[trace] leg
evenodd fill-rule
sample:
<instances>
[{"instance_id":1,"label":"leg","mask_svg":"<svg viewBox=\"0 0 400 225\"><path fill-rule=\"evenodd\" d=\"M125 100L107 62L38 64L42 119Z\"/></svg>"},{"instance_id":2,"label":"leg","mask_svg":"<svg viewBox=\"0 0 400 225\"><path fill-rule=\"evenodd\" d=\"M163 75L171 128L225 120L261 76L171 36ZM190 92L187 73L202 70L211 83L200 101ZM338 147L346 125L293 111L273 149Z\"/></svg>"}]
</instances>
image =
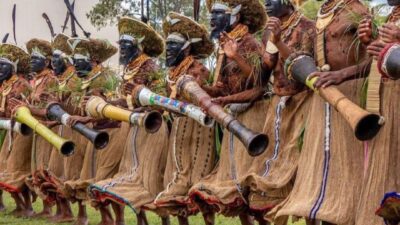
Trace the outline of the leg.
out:
<instances>
[{"instance_id":1,"label":"leg","mask_svg":"<svg viewBox=\"0 0 400 225\"><path fill-rule=\"evenodd\" d=\"M51 222L56 223L74 222L74 218L73 214L69 201L63 198L61 198L57 196L57 201L59 205L60 209L60 215L58 216L53 217L51 220Z\"/></svg>"},{"instance_id":2,"label":"leg","mask_svg":"<svg viewBox=\"0 0 400 225\"><path fill-rule=\"evenodd\" d=\"M23 189L22 193L24 204L24 208L25 208L21 216L26 217L31 217L34 213L31 200L31 194L29 189L28 188L24 188L24 191Z\"/></svg>"},{"instance_id":3,"label":"leg","mask_svg":"<svg viewBox=\"0 0 400 225\"><path fill-rule=\"evenodd\" d=\"M188 217L178 216L179 225L189 225Z\"/></svg>"},{"instance_id":4,"label":"leg","mask_svg":"<svg viewBox=\"0 0 400 225\"><path fill-rule=\"evenodd\" d=\"M16 205L16 207L11 213L12 215L17 217L21 216L21 214L25 208L23 200L19 194L20 193L11 193L12 198L13 198Z\"/></svg>"},{"instance_id":5,"label":"leg","mask_svg":"<svg viewBox=\"0 0 400 225\"><path fill-rule=\"evenodd\" d=\"M395 221L391 221L385 220L385 222L389 225L399 225L399 222Z\"/></svg>"},{"instance_id":6,"label":"leg","mask_svg":"<svg viewBox=\"0 0 400 225\"><path fill-rule=\"evenodd\" d=\"M264 219L262 214L260 215L261 214L257 214L255 217L255 219L258 223L260 225L269 225L270 223ZM286 222L285 224L287 224Z\"/></svg>"},{"instance_id":7,"label":"leg","mask_svg":"<svg viewBox=\"0 0 400 225\"><path fill-rule=\"evenodd\" d=\"M138 215L137 213L137 221L138 225L148 225L148 223L146 215L144 211L142 209L139 213Z\"/></svg>"},{"instance_id":8,"label":"leg","mask_svg":"<svg viewBox=\"0 0 400 225\"><path fill-rule=\"evenodd\" d=\"M205 225L213 225L215 221L215 213L211 213L213 212L209 213L204 213L202 214L203 216L203 220L204 218Z\"/></svg>"},{"instance_id":9,"label":"leg","mask_svg":"<svg viewBox=\"0 0 400 225\"><path fill-rule=\"evenodd\" d=\"M42 212L34 214L32 217L35 218L47 218L51 217L52 212L51 205L47 202L43 200L42 203L43 204L43 208Z\"/></svg>"},{"instance_id":10,"label":"leg","mask_svg":"<svg viewBox=\"0 0 400 225\"><path fill-rule=\"evenodd\" d=\"M304 220L306 221L306 225L316 225L316 224L315 220L309 219Z\"/></svg>"},{"instance_id":11,"label":"leg","mask_svg":"<svg viewBox=\"0 0 400 225\"><path fill-rule=\"evenodd\" d=\"M322 220L322 225L335 225L335 224L323 221Z\"/></svg>"},{"instance_id":12,"label":"leg","mask_svg":"<svg viewBox=\"0 0 400 225\"><path fill-rule=\"evenodd\" d=\"M77 219L74 224L75 225L88 225L88 219L86 210L86 206L81 202L83 201L78 200L78 215Z\"/></svg>"},{"instance_id":13,"label":"leg","mask_svg":"<svg viewBox=\"0 0 400 225\"><path fill-rule=\"evenodd\" d=\"M162 223L162 225L170 225L171 223L170 224L170 220L169 216L165 216L167 217L161 217Z\"/></svg>"},{"instance_id":14,"label":"leg","mask_svg":"<svg viewBox=\"0 0 400 225\"><path fill-rule=\"evenodd\" d=\"M3 192L4 191L0 190L0 212L6 211L5 210L5 206L3 200Z\"/></svg>"},{"instance_id":15,"label":"leg","mask_svg":"<svg viewBox=\"0 0 400 225\"><path fill-rule=\"evenodd\" d=\"M60 202L58 198L56 198L56 212L53 216L48 218L49 222L55 223L53 222L57 221L60 217L61 219L61 206Z\"/></svg>"},{"instance_id":16,"label":"leg","mask_svg":"<svg viewBox=\"0 0 400 225\"><path fill-rule=\"evenodd\" d=\"M239 215L240 220L242 225L254 225L254 221L252 217L249 215L245 213L243 213Z\"/></svg>"},{"instance_id":17,"label":"leg","mask_svg":"<svg viewBox=\"0 0 400 225\"><path fill-rule=\"evenodd\" d=\"M115 203L111 203L113 210L115 214L115 225L125 225L124 213L124 209L125 207L121 205Z\"/></svg>"},{"instance_id":18,"label":"leg","mask_svg":"<svg viewBox=\"0 0 400 225\"><path fill-rule=\"evenodd\" d=\"M99 206L99 210L101 215L101 223L100 221L99 225L113 225L114 223L114 221L110 210L108 206L104 204L100 204Z\"/></svg>"}]
</instances>

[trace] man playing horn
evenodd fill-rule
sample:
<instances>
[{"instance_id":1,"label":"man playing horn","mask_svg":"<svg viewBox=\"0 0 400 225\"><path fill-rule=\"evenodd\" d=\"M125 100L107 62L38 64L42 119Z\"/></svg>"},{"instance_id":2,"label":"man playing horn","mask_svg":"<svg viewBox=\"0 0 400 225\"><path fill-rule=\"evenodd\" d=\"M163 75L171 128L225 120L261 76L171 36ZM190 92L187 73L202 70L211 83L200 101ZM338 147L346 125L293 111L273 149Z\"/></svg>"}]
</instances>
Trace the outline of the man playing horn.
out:
<instances>
[{"instance_id":1,"label":"man playing horn","mask_svg":"<svg viewBox=\"0 0 400 225\"><path fill-rule=\"evenodd\" d=\"M90 122L96 130L103 130L109 133L110 141L105 149L100 150L96 150L93 144L86 142L87 144L82 146L81 152L74 153L81 155L83 161L78 180L70 180L63 183L59 183L57 188L60 190L60 194L71 201L77 201L79 209L77 219L74 224L88 224L86 209L84 202L89 200L88 189L90 185L98 180L102 180L111 177L117 172L123 151L121 144L125 138L126 130L120 129L120 122L106 119L100 119L95 121L91 118L86 116L84 110L86 102L87 96L94 95L110 100L115 94L115 90L117 82L114 72L101 65L116 53L117 49L106 40L96 39L88 39L72 38L67 40L73 51L72 56L77 76L79 80L76 91L71 93L70 100L70 104L75 105L79 105L79 112L75 112L68 121L71 128L76 122L86 123ZM70 166L74 166L72 161L68 161Z\"/></svg>"},{"instance_id":2,"label":"man playing horn","mask_svg":"<svg viewBox=\"0 0 400 225\"><path fill-rule=\"evenodd\" d=\"M29 53L31 54L31 73L34 80L31 80L32 92L29 97L30 101L30 107L35 115L41 116L48 126L53 126L56 124L46 120L44 115L42 115L40 111L45 107L46 103L40 98L41 94L45 93L52 96L55 96L55 92L58 84L53 71L51 68L51 60L52 52L51 43L47 41L39 39L31 39L26 45ZM51 151L53 146L42 137L34 133L32 148L34 158L31 159L32 166L31 167L32 176L26 180L26 182L33 192L42 197L39 185L40 185L38 173L48 168ZM51 207L48 202L43 199L43 211L32 216L36 217L47 217L51 215Z\"/></svg>"},{"instance_id":3,"label":"man playing horn","mask_svg":"<svg viewBox=\"0 0 400 225\"><path fill-rule=\"evenodd\" d=\"M284 72L284 63L286 59L292 52L301 51L313 53L313 40L315 36L315 24L303 16L298 10L292 1L270 0L265 0L266 11L269 17L264 34L263 41L265 48L264 57L264 66L273 71L273 96L268 111L264 127L264 131L274 142L270 143L266 151L260 156L255 159L248 172L249 175L241 181L241 185L249 189L248 204L251 211L256 215L255 217L263 225L263 215L287 197L292 189L297 167L297 163L301 150L301 145L298 144L305 126L305 122L306 114L309 109L309 105L312 92L306 90L305 86L287 77ZM287 219L285 218L281 221L274 221L275 224L287 224Z\"/></svg>"},{"instance_id":4,"label":"man playing horn","mask_svg":"<svg viewBox=\"0 0 400 225\"><path fill-rule=\"evenodd\" d=\"M264 93L265 84L269 77L267 72L264 77L261 72L261 58L259 50L261 47L252 34L264 27L266 19L266 14L263 6L256 0L225 0L223 1L207 1L208 8L211 13L211 36L219 41L219 46L217 63L214 73L214 85L202 87L214 98L214 103L225 105L232 103L244 103L242 104L233 104L227 109L241 122L248 128L255 131L261 131L265 120L268 101L259 100ZM203 213L211 215L217 211L227 216L239 216L243 224L250 224L251 217L245 212L246 204L245 194L238 180L246 174L254 159L249 155L241 142L231 133L225 130L222 142L220 160L219 164L210 175L206 177L193 186L190 192L191 199L195 201Z\"/></svg>"},{"instance_id":5,"label":"man playing horn","mask_svg":"<svg viewBox=\"0 0 400 225\"><path fill-rule=\"evenodd\" d=\"M43 171L39 175L42 182L41 186L41 191L45 196L45 200L53 204L56 203L56 212L54 216L49 218L49 221L57 223L62 222L69 222L73 221L73 216L71 207L69 201L59 194L57 194L57 182L63 182L71 180L78 180L81 169L82 169L83 159L82 155L87 144L87 140L81 137L80 133L73 132L71 127L67 126L60 126L58 132L62 136L75 141L76 147L76 153L68 157L64 157L60 152L53 149L50 156L48 169ZM52 101L58 101L63 103L64 108L68 110L72 115L79 114L78 104L72 104L72 102L77 103L72 100L71 96L74 96L73 90L77 91L76 87L79 79L76 75L71 57L72 51L67 41L70 38L64 34L57 34L52 41L52 49L53 51L51 63L59 84L58 89L58 94L57 99L52 99ZM43 96L42 94L41 98L47 100L48 96Z\"/></svg>"},{"instance_id":6,"label":"man playing horn","mask_svg":"<svg viewBox=\"0 0 400 225\"><path fill-rule=\"evenodd\" d=\"M362 182L363 150L363 143L357 140L350 127L342 115L336 111L316 93L312 98L304 136L304 141L298 164L297 177L292 191L287 199L273 213L277 212L277 218L290 215L308 218L307 224L315 224L320 220L324 224L353 224L354 220ZM314 88L322 88L332 85L338 85L337 89L352 101L359 105L361 104L361 92L364 81L364 70L369 61L365 56L365 48L356 46L357 21L353 18L358 18L367 15L368 10L359 0L327 0L319 10L316 25L317 32L314 49L316 59L320 72L315 73L310 77L318 77ZM357 78L353 80L345 81L351 78Z\"/></svg>"},{"instance_id":7,"label":"man playing horn","mask_svg":"<svg viewBox=\"0 0 400 225\"><path fill-rule=\"evenodd\" d=\"M399 105L397 100L399 96L400 84L400 80L379 73L376 61L374 61L370 70L367 100L367 108L369 105L376 106L374 110L385 118L385 124L378 135L369 144L368 168L366 168L362 190L356 218L356 225L367 224L398 224L398 221L392 221L388 218L385 222L374 213L380 215L384 214L384 207L376 211L381 202L382 197L388 192L396 191L400 190L399 180L397 176L399 156L398 151L398 142L400 135L398 119L399 113ZM359 27L359 38L367 48L368 53L374 57L379 57L386 45L400 42L400 1L396 0L387 0L388 4L394 7L389 16L387 21L383 26L379 28L379 35L375 39L372 35L373 31L371 18L365 18L361 23ZM370 89L370 86L374 87L375 91Z\"/></svg>"},{"instance_id":8,"label":"man playing horn","mask_svg":"<svg viewBox=\"0 0 400 225\"><path fill-rule=\"evenodd\" d=\"M127 140L119 142L123 144L123 155L118 172L113 178L100 180L96 183L90 186L93 206L100 209L102 217L101 224L125 224L124 217L124 207L127 206L137 213L137 224L147 224L147 219L143 210L144 205L152 202L155 197L162 189L162 174L165 169L166 155L168 136L168 129L164 120L160 129L155 133L148 133L144 127L132 126L127 123L122 123L122 129L127 130L123 137ZM164 50L164 45L162 37L149 25L135 18L124 17L119 20L118 26L120 37L118 42L120 50L120 63L124 68L122 90L122 98L113 102L124 108L138 112L145 112L149 110L135 105L135 100L132 95L132 88L139 85L143 85L158 93L165 93L165 89L160 78L159 69L154 58L160 55ZM115 220L112 218L109 208L110 203L115 213ZM163 223L168 220L164 218Z\"/></svg>"},{"instance_id":9,"label":"man playing horn","mask_svg":"<svg viewBox=\"0 0 400 225\"><path fill-rule=\"evenodd\" d=\"M172 121L172 127L168 149L167 165L164 176L164 191L158 194L154 201L156 207L155 212L165 212L170 215L177 216L180 224L188 224L188 217L197 211L190 206L188 193L189 189L202 178L209 174L214 167L216 158L215 139L215 132L213 127L207 127L190 118L171 113ZM207 84L209 77L209 71L199 60L207 57L213 52L214 47L205 28L192 19L174 12L170 12L163 23L163 29L166 37L166 64L169 69L167 77L170 98L182 100L182 97L177 95L177 87L176 82L182 76L188 74L194 77L199 84L203 85ZM205 224L214 223L206 218Z\"/></svg>"},{"instance_id":10,"label":"man playing horn","mask_svg":"<svg viewBox=\"0 0 400 225\"><path fill-rule=\"evenodd\" d=\"M20 134L8 131L0 153L0 189L9 192L14 200L16 205L16 209L12 211L12 215L19 216L33 215L30 198L30 192L28 188L25 184L25 178L29 176L30 172L30 162L31 156L30 152L32 144L32 135L24 136ZM29 54L17 46L9 44L2 44L0 47L0 80L1 84L0 89L1 94L0 105L0 114L2 118L12 118L12 105L9 100L13 98L25 99L29 94L31 89L29 83L22 77L29 72L29 65L30 59Z\"/></svg>"}]
</instances>

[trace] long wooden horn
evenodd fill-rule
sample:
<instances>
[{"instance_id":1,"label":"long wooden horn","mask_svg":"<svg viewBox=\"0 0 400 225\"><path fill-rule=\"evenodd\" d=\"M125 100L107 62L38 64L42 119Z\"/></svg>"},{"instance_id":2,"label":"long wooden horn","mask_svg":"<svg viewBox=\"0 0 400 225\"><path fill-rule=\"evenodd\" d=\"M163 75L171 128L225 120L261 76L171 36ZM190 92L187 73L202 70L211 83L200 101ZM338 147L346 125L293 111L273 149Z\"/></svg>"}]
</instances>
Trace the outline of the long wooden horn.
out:
<instances>
[{"instance_id":1,"label":"long wooden horn","mask_svg":"<svg viewBox=\"0 0 400 225\"><path fill-rule=\"evenodd\" d=\"M362 140L362 141L372 139L379 131L381 127L382 119L379 115L371 113L363 109L351 101L334 86L328 86L330 87L316 89L314 85L318 78L317 76L311 79L309 77L312 73L317 71L315 60L310 56L305 54L301 55L295 53L288 58L285 64L286 72L287 76L292 78L297 81L304 84L318 94L341 114L351 127L357 139Z\"/></svg>"},{"instance_id":2,"label":"long wooden horn","mask_svg":"<svg viewBox=\"0 0 400 225\"><path fill-rule=\"evenodd\" d=\"M14 116L17 121L21 123L25 124L41 136L48 142L50 143L64 155L69 156L73 154L75 149L75 145L72 141L64 139L65 138L60 137L51 130L44 125L42 124L36 119L32 116L30 110L25 106L20 106L22 107L18 107L16 111Z\"/></svg>"},{"instance_id":3,"label":"long wooden horn","mask_svg":"<svg viewBox=\"0 0 400 225\"><path fill-rule=\"evenodd\" d=\"M200 86L196 81L194 77L189 75L185 75L180 77L177 81L178 93L195 104L199 106L203 109L213 118L219 123L226 128L236 136L245 146L250 156L257 156L263 153L268 145L269 140L266 134L260 133L255 132L249 129L241 123L231 115L225 112L223 108L219 105L212 102L210 97Z\"/></svg>"}]
</instances>

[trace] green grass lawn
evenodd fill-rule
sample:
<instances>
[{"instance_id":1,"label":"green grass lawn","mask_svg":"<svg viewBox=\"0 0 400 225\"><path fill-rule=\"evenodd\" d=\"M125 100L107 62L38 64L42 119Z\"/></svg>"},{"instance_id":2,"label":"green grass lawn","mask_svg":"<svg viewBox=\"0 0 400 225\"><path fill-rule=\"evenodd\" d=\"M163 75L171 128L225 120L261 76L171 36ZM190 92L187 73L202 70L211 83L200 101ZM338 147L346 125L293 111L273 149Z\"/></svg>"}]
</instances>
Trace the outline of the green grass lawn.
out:
<instances>
[{"instance_id":1,"label":"green grass lawn","mask_svg":"<svg viewBox=\"0 0 400 225\"><path fill-rule=\"evenodd\" d=\"M14 203L10 196L6 193L4 194L5 200L5 204L7 208L7 211L3 213L0 213L0 225L6 224L23 225L44 225L51 224L44 220L34 219L29 219L15 218L7 214L14 209ZM218 216L216 220L216 225L240 225L239 218L227 218L222 216ZM88 207L89 223L91 225L95 225L99 223L100 219L99 213L91 207ZM160 225L161 222L158 216L150 212L147 213L149 224L154 225ZM127 224L136 224L135 216L132 211L127 209L125 215ZM199 215L190 217L190 224L195 225L199 225L204 224L201 215ZM39 199L34 203L34 207L35 211L40 211L41 207L41 203ZM176 218L171 218L172 224L174 225L178 225ZM293 225L305 225L304 221L299 221L301 222L290 224ZM73 210L76 215L77 209L76 205L73 205Z\"/></svg>"}]
</instances>

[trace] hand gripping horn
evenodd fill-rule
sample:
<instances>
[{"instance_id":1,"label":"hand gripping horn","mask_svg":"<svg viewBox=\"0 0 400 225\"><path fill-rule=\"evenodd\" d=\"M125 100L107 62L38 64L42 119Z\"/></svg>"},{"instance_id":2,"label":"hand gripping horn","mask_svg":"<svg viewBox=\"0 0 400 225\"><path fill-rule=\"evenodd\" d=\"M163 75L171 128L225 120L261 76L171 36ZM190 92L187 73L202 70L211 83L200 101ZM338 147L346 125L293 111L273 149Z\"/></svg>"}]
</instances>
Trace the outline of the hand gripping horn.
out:
<instances>
[{"instance_id":1,"label":"hand gripping horn","mask_svg":"<svg viewBox=\"0 0 400 225\"><path fill-rule=\"evenodd\" d=\"M312 73L317 71L315 61L311 56L304 54L305 55L294 53L285 61L285 72L289 78L292 78L297 81L304 84L318 94L341 114L351 127L357 139L362 141L372 139L377 134L381 127L381 118L379 115L371 113L363 109L351 101L333 85L325 88L315 89L314 85L318 78L318 77L310 79L309 77Z\"/></svg>"},{"instance_id":2,"label":"hand gripping horn","mask_svg":"<svg viewBox=\"0 0 400 225\"><path fill-rule=\"evenodd\" d=\"M197 106L173 99L162 96L155 93L150 90L143 85L139 85L134 88L132 92L132 96L136 104L142 106L153 106L155 105L167 110L173 112L184 115L188 117L193 119L202 125L208 127L212 127L214 124L214 120L203 112L202 109Z\"/></svg>"},{"instance_id":3,"label":"hand gripping horn","mask_svg":"<svg viewBox=\"0 0 400 225\"><path fill-rule=\"evenodd\" d=\"M92 96L87 102L85 111L89 116L96 118L106 118L114 120L119 121L127 122L133 125L144 127L148 133L154 133L158 131L162 124L162 116L159 112L155 111L140 113L134 112L111 105L101 98L96 96Z\"/></svg>"},{"instance_id":4,"label":"hand gripping horn","mask_svg":"<svg viewBox=\"0 0 400 225\"><path fill-rule=\"evenodd\" d=\"M196 81L194 77L189 75L185 75L180 77L177 81L178 93L184 97L197 105L201 107L213 118L219 123L226 128L236 136L245 146L250 156L257 156L263 153L268 145L269 141L267 135L260 133L255 132L251 130L246 127L231 115L225 112L221 105L216 104L211 101L211 97L202 89Z\"/></svg>"},{"instance_id":5,"label":"hand gripping horn","mask_svg":"<svg viewBox=\"0 0 400 225\"><path fill-rule=\"evenodd\" d=\"M102 149L106 147L108 145L109 141L109 136L107 132L102 131L98 131L88 127L83 124L78 122L72 126L73 129L81 134L87 138L93 144L96 149ZM55 120L61 122L62 124L67 126L67 121L69 117L72 116L62 109L62 107L58 104L60 103L50 103L47 107L47 118L51 120Z\"/></svg>"}]
</instances>

